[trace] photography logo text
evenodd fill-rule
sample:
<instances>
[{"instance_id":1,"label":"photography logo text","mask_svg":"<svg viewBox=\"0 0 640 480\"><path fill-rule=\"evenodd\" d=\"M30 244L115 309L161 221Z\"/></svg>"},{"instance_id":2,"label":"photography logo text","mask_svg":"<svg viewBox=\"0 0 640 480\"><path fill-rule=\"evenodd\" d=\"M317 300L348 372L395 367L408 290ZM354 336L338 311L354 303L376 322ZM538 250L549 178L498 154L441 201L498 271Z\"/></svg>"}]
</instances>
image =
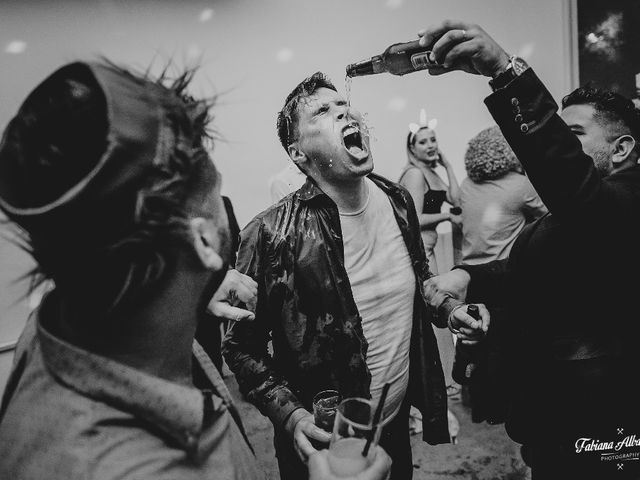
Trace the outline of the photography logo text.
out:
<instances>
[{"instance_id":1,"label":"photography logo text","mask_svg":"<svg viewBox=\"0 0 640 480\"><path fill-rule=\"evenodd\" d=\"M600 462L615 462L617 470L624 470L626 462L631 462L640 460L640 437L635 434L625 435L624 428L617 428L617 438L612 440L608 439L604 440L586 437L580 438L575 442L575 453L580 455L598 453L600 456Z\"/></svg>"}]
</instances>

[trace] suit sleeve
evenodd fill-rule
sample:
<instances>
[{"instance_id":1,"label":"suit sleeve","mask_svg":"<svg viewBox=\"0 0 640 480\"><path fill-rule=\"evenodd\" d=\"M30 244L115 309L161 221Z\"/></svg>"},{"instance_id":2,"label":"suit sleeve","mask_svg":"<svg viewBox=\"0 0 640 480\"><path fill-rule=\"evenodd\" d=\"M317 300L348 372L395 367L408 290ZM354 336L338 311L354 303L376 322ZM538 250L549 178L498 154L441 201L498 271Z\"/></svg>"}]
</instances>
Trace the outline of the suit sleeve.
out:
<instances>
[{"instance_id":1,"label":"suit sleeve","mask_svg":"<svg viewBox=\"0 0 640 480\"><path fill-rule=\"evenodd\" d=\"M523 184L523 200L522 211L528 222L532 221L542 216L548 212L548 210L527 178L525 177Z\"/></svg>"},{"instance_id":2,"label":"suit sleeve","mask_svg":"<svg viewBox=\"0 0 640 480\"><path fill-rule=\"evenodd\" d=\"M509 258L475 265L457 265L453 269L462 269L466 271L470 274L471 280L468 287L466 301L473 303L477 302L489 304L503 304L508 295L508 266Z\"/></svg>"},{"instance_id":3,"label":"suit sleeve","mask_svg":"<svg viewBox=\"0 0 640 480\"><path fill-rule=\"evenodd\" d=\"M229 367L235 374L242 394L273 422L274 426L283 426L291 413L302 406L290 389L286 380L277 372L268 349L274 319L270 317L270 312L277 311L270 303L277 300L269 297L265 275L263 261L268 261L268 252L265 251L264 226L260 220L254 219L240 234L241 238L236 268L241 272L252 277L258 284L258 299L254 321L234 323L227 334L223 343L223 354Z\"/></svg>"},{"instance_id":4,"label":"suit sleeve","mask_svg":"<svg viewBox=\"0 0 640 480\"><path fill-rule=\"evenodd\" d=\"M607 178L603 179L595 167L592 159L582 151L581 143L557 114L558 106L549 92L532 70L528 69L504 88L491 95L484 101L527 173L528 177L548 209L555 215L590 221L611 219L611 214L632 201L633 192L617 188Z\"/></svg>"}]
</instances>

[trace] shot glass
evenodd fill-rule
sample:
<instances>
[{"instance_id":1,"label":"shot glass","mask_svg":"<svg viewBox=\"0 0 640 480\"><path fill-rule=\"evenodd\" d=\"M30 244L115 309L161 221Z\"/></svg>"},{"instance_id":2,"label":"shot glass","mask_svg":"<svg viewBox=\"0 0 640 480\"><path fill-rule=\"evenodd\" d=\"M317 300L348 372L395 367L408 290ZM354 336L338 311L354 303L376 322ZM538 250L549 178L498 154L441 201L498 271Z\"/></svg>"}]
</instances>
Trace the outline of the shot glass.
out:
<instances>
[{"instance_id":1,"label":"shot glass","mask_svg":"<svg viewBox=\"0 0 640 480\"><path fill-rule=\"evenodd\" d=\"M315 424L319 427L330 433L333 431L335 417L338 405L340 402L340 395L338 391L334 390L322 390L313 398L313 411Z\"/></svg>"}]
</instances>

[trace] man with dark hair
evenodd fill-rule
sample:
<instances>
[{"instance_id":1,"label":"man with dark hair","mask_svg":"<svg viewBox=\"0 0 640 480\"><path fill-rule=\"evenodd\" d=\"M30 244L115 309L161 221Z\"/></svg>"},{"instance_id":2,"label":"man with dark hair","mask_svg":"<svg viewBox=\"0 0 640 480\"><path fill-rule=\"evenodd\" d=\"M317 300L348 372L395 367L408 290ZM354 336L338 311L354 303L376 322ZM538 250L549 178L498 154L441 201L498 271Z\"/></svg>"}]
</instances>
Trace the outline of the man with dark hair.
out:
<instances>
[{"instance_id":1,"label":"man with dark hair","mask_svg":"<svg viewBox=\"0 0 640 480\"><path fill-rule=\"evenodd\" d=\"M446 391L436 341L430 324L439 321L426 306L422 294L422 282L430 276L414 207L407 190L372 173L373 165L366 128L359 112L353 109L320 71L300 83L287 98L277 120L279 139L290 158L309 178L303 186L254 218L242 232L236 268L258 282L258 296L255 322L234 325L224 341L223 352L231 370L235 372L242 392L273 422L281 478L298 480L307 476L303 463L314 450L311 441L326 442L330 435L313 424L312 399L320 390L335 389L344 397L358 396L378 400L385 383L390 385L383 414L390 420L384 428L380 442L393 459L391 478L407 480L413 475L408 418L411 403L423 411L423 438L431 444L448 442ZM456 302L443 298L442 309L448 312ZM272 338L273 356L268 353L268 343Z\"/></svg>"},{"instance_id":2,"label":"man with dark hair","mask_svg":"<svg viewBox=\"0 0 640 480\"><path fill-rule=\"evenodd\" d=\"M254 282L227 267L231 254L227 217L220 193L220 176L207 152L209 103L192 99L186 92L192 73L154 81L106 63L75 63L66 65L44 80L28 97L6 129L0 148L0 207L14 223L38 265L36 275L55 284L21 335L0 410L0 478L7 479L253 479L262 478L231 398L220 375L193 335L213 295L214 314L225 313L216 304L234 295L249 303ZM367 478L381 480L389 464L383 452ZM327 464L325 456L313 460L321 471Z\"/></svg>"},{"instance_id":3,"label":"man with dark hair","mask_svg":"<svg viewBox=\"0 0 640 480\"><path fill-rule=\"evenodd\" d=\"M640 114L631 101L616 93L581 87L564 98L562 114L556 115L557 105L540 80L522 59L507 54L480 26L458 21L448 21L420 33L424 45L431 45L434 57L443 64L431 71L432 75L458 70L492 77L489 83L495 92L484 101L550 212L522 230L507 259L483 264L460 266L427 282L427 293L454 293L459 299L473 299L507 307L509 321L501 325L496 317L488 333L498 328L509 355L511 403L506 425L508 435L523 446L523 457L532 468L532 479L638 478L639 449L636 438L640 433L640 413L636 398L629 391L636 375L637 341L640 331L636 304L637 282L628 276L640 270L639 230L637 219L640 214L640 172L639 159ZM450 319L450 328L456 332L463 325L455 316Z\"/></svg>"}]
</instances>

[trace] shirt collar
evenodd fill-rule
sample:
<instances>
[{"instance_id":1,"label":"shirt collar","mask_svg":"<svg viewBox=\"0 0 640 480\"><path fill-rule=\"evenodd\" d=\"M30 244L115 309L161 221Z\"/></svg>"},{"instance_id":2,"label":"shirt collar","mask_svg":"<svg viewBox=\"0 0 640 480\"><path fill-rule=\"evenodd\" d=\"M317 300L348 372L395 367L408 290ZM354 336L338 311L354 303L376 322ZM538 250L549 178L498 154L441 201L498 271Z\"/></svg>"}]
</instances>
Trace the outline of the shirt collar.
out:
<instances>
[{"instance_id":1,"label":"shirt collar","mask_svg":"<svg viewBox=\"0 0 640 480\"><path fill-rule=\"evenodd\" d=\"M297 194L301 201L308 202L317 198L330 199L315 183L309 176L303 185L298 189ZM389 194L397 194L399 190L397 186L383 177L373 173L366 175L377 185Z\"/></svg>"},{"instance_id":2,"label":"shirt collar","mask_svg":"<svg viewBox=\"0 0 640 480\"><path fill-rule=\"evenodd\" d=\"M316 184L310 177L307 178L303 185L298 189L297 194L301 201L306 202L312 201L317 198L329 198Z\"/></svg>"},{"instance_id":3,"label":"shirt collar","mask_svg":"<svg viewBox=\"0 0 640 480\"><path fill-rule=\"evenodd\" d=\"M68 343L49 332L42 323L42 309L38 312L37 333L44 361L51 374L66 385L83 395L101 401L128 412L159 429L179 443L184 450L196 449L203 427L205 401L202 390L174 383L145 373L115 361L87 351ZM214 409L220 408L223 400L213 395Z\"/></svg>"}]
</instances>

